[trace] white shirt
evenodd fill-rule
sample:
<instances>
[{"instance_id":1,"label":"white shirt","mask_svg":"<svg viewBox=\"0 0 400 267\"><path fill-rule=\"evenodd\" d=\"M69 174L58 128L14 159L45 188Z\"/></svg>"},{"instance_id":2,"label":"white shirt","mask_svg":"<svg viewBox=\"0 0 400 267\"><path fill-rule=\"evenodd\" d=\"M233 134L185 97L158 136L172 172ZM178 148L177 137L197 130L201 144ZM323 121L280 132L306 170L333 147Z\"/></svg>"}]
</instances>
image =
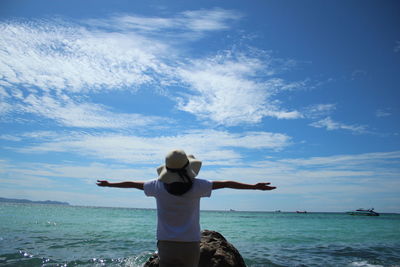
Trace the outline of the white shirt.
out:
<instances>
[{"instance_id":1,"label":"white shirt","mask_svg":"<svg viewBox=\"0 0 400 267\"><path fill-rule=\"evenodd\" d=\"M194 179L192 188L187 192L181 196L176 196L168 193L164 187L163 181L155 180L149 181L144 183L144 193L148 196L156 197L157 207L157 214L158 218L157 225L157 239L167 241L195 242L200 241L200 225L199 221L200 203L200 197L210 197L212 190L212 182L207 180L199 179Z\"/></svg>"}]
</instances>

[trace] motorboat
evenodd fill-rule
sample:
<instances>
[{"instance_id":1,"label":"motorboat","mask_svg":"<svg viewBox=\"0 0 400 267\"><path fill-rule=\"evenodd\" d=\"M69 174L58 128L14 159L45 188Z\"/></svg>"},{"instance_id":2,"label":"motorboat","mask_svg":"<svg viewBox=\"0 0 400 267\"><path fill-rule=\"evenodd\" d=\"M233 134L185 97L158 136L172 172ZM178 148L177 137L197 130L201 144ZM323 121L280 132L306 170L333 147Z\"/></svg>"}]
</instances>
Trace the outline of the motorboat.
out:
<instances>
[{"instance_id":1,"label":"motorboat","mask_svg":"<svg viewBox=\"0 0 400 267\"><path fill-rule=\"evenodd\" d=\"M361 208L354 211L350 211L346 213L350 215L365 216L379 216L379 213L375 212L373 208L369 209L363 209Z\"/></svg>"}]
</instances>

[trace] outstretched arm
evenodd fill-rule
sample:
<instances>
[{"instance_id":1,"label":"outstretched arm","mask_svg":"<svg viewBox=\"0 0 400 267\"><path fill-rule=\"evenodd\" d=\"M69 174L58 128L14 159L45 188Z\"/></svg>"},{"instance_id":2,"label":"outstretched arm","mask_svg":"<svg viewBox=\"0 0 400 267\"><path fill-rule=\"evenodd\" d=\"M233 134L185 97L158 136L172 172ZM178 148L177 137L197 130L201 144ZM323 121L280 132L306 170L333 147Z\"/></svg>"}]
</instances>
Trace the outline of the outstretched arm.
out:
<instances>
[{"instance_id":1,"label":"outstretched arm","mask_svg":"<svg viewBox=\"0 0 400 267\"><path fill-rule=\"evenodd\" d=\"M144 182L138 182L132 181L116 183L111 183L105 180L97 180L97 185L103 187L107 187L126 188L134 188L142 190L144 190Z\"/></svg>"},{"instance_id":2,"label":"outstretched arm","mask_svg":"<svg viewBox=\"0 0 400 267\"><path fill-rule=\"evenodd\" d=\"M273 186L269 186L270 183L265 183L249 184L232 181L213 181L212 184L213 182L212 190L224 188L241 189L246 189L261 190L265 191L266 190L272 190L277 188Z\"/></svg>"}]
</instances>

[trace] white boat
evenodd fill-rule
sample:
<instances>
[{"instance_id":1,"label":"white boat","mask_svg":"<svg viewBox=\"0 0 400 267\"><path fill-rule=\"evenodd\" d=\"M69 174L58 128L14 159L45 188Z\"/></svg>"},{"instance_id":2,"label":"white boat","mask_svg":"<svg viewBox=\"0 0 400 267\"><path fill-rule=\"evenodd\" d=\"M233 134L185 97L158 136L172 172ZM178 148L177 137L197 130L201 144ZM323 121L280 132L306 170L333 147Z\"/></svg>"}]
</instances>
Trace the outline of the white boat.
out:
<instances>
[{"instance_id":1,"label":"white boat","mask_svg":"<svg viewBox=\"0 0 400 267\"><path fill-rule=\"evenodd\" d=\"M361 208L354 211L352 211L346 212L346 213L350 215L365 216L379 216L379 213L375 212L373 208L369 209L363 209Z\"/></svg>"}]
</instances>

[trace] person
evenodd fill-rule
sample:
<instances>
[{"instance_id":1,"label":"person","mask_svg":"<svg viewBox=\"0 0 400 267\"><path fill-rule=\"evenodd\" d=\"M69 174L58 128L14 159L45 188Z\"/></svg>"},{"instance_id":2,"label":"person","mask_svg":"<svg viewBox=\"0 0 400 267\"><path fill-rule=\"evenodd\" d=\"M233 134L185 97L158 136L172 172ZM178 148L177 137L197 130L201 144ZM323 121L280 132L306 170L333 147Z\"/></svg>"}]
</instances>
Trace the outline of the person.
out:
<instances>
[{"instance_id":1,"label":"person","mask_svg":"<svg viewBox=\"0 0 400 267\"><path fill-rule=\"evenodd\" d=\"M254 184L249 184L233 181L212 181L196 178L203 163L192 155L188 155L182 150L173 150L166 155L165 164L157 168L158 178L147 182L133 181L111 183L105 180L98 180L97 185L102 187L133 188L144 190L145 195L151 197L155 197L157 208L157 244L160 263L160 267L171 266L182 266L193 267L198 265L200 254L200 243L201 235L199 218L200 208L200 198L205 197L210 197L212 190L225 188L240 189L267 190L272 190L276 188L265 182Z\"/></svg>"}]
</instances>

